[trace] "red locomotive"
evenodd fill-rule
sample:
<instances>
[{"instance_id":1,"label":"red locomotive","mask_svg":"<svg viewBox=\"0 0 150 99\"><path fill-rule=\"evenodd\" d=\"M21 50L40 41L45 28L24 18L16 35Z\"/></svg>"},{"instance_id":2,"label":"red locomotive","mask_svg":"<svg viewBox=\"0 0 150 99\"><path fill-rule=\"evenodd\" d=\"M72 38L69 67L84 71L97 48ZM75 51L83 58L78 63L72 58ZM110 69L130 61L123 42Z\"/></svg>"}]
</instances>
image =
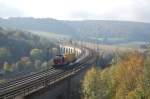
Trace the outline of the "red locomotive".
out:
<instances>
[{"instance_id":1,"label":"red locomotive","mask_svg":"<svg viewBox=\"0 0 150 99\"><path fill-rule=\"evenodd\" d=\"M70 63L74 62L76 60L75 53L71 53L71 54L57 55L53 60L53 67L60 67L68 65Z\"/></svg>"}]
</instances>

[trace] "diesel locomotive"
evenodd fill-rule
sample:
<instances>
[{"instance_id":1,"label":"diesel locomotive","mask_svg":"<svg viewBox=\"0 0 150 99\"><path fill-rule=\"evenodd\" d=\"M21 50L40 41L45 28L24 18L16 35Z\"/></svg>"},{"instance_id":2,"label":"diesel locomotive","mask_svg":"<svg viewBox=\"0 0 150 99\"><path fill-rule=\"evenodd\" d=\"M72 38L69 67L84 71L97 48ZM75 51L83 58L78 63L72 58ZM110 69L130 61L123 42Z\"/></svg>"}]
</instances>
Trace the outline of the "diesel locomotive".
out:
<instances>
[{"instance_id":1,"label":"diesel locomotive","mask_svg":"<svg viewBox=\"0 0 150 99\"><path fill-rule=\"evenodd\" d=\"M53 60L53 67L55 68L59 68L64 67L70 64L71 63L72 63L76 60L76 56L75 53L70 53L68 54L60 55L56 55L54 59Z\"/></svg>"}]
</instances>

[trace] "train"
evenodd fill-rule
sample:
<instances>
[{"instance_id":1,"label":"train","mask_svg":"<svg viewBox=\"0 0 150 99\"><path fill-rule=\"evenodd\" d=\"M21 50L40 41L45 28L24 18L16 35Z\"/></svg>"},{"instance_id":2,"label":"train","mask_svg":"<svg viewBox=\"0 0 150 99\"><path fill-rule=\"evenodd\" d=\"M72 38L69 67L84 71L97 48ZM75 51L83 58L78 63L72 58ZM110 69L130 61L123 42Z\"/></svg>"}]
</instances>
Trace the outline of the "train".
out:
<instances>
[{"instance_id":1,"label":"train","mask_svg":"<svg viewBox=\"0 0 150 99\"><path fill-rule=\"evenodd\" d=\"M60 55L56 55L53 59L53 67L55 68L59 68L64 67L76 61L77 57L76 59L76 54L74 53L67 53L69 54Z\"/></svg>"}]
</instances>

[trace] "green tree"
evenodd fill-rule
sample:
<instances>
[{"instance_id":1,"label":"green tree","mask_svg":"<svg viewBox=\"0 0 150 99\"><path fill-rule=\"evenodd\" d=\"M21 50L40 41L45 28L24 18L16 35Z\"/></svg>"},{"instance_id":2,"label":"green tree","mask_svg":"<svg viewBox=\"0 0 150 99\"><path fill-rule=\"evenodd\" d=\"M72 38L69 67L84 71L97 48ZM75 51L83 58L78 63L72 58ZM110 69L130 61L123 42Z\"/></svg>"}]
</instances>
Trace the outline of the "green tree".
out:
<instances>
[{"instance_id":1,"label":"green tree","mask_svg":"<svg viewBox=\"0 0 150 99\"><path fill-rule=\"evenodd\" d=\"M83 91L82 89L84 99L108 99L108 90L107 92L108 88L107 90L108 87L106 81L106 79L105 81L101 75L100 70L99 68L98 70L95 68L91 68L93 69L89 70L84 78L82 85L83 89L82 87Z\"/></svg>"},{"instance_id":2,"label":"green tree","mask_svg":"<svg viewBox=\"0 0 150 99\"><path fill-rule=\"evenodd\" d=\"M36 69L40 69L42 64L43 63L39 60L35 60L34 65Z\"/></svg>"},{"instance_id":3,"label":"green tree","mask_svg":"<svg viewBox=\"0 0 150 99\"><path fill-rule=\"evenodd\" d=\"M10 52L7 48L3 47L1 47L0 50L0 62L8 61L11 55Z\"/></svg>"},{"instance_id":4,"label":"green tree","mask_svg":"<svg viewBox=\"0 0 150 99\"><path fill-rule=\"evenodd\" d=\"M43 58L43 51L40 49L34 48L36 49L32 49L30 53L31 58L35 60L42 60Z\"/></svg>"},{"instance_id":5,"label":"green tree","mask_svg":"<svg viewBox=\"0 0 150 99\"><path fill-rule=\"evenodd\" d=\"M47 69L48 67L48 63L47 62L43 62L41 65L42 70L43 69Z\"/></svg>"},{"instance_id":6,"label":"green tree","mask_svg":"<svg viewBox=\"0 0 150 99\"><path fill-rule=\"evenodd\" d=\"M18 71L21 72L19 71L25 70L26 66L26 64L22 61L20 60L16 62L16 66Z\"/></svg>"},{"instance_id":7,"label":"green tree","mask_svg":"<svg viewBox=\"0 0 150 99\"><path fill-rule=\"evenodd\" d=\"M13 71L13 67L11 66L12 65L7 63L9 62L5 62L3 68L5 72L12 72Z\"/></svg>"}]
</instances>

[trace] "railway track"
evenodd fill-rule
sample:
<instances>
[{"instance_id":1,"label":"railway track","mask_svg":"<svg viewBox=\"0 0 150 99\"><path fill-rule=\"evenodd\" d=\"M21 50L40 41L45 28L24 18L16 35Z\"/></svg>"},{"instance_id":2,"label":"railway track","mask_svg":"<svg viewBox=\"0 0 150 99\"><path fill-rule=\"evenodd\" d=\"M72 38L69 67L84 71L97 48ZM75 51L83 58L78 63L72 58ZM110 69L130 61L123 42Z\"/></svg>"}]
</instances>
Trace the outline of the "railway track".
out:
<instances>
[{"instance_id":1,"label":"railway track","mask_svg":"<svg viewBox=\"0 0 150 99\"><path fill-rule=\"evenodd\" d=\"M17 96L25 96L36 91L41 89L47 86L49 86L66 78L72 76L76 74L80 71L89 66L93 64L93 63L96 59L96 55L92 50L86 49L84 50L82 55L83 55L78 61L74 63L74 68L65 70L66 69L57 69L51 68L47 70L42 71L17 79L13 81L8 82L4 84L0 85L0 99L9 99L13 98Z\"/></svg>"}]
</instances>

